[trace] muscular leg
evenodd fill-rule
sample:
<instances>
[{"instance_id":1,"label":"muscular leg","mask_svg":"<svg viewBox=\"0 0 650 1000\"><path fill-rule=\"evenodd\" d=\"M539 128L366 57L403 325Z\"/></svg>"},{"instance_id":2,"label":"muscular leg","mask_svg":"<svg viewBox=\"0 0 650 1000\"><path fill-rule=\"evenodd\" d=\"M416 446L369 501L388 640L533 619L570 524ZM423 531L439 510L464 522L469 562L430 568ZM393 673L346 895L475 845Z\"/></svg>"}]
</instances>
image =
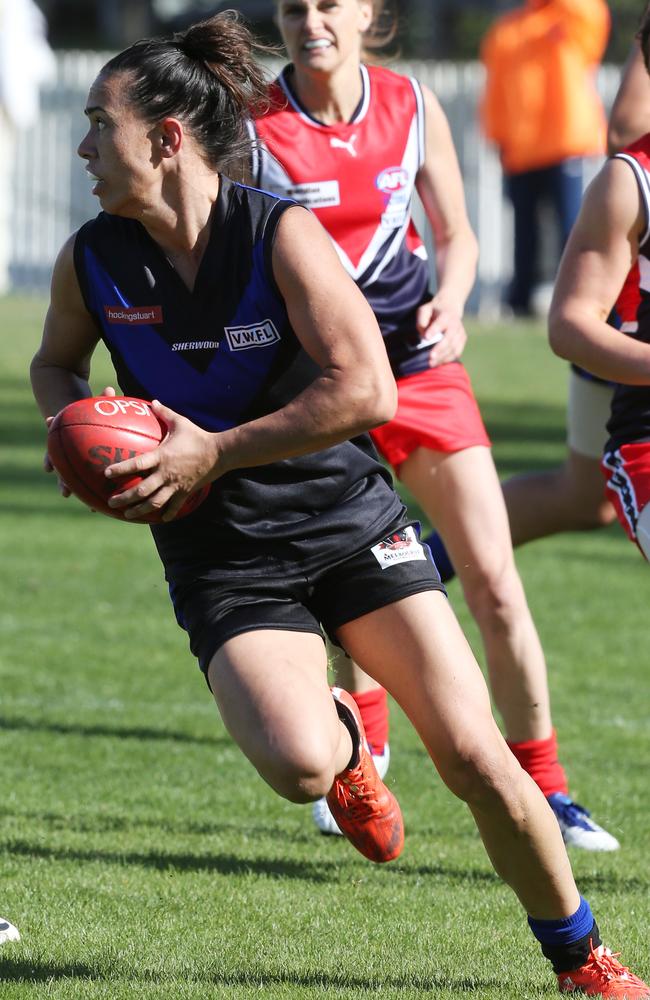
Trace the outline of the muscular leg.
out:
<instances>
[{"instance_id":1,"label":"muscular leg","mask_svg":"<svg viewBox=\"0 0 650 1000\"><path fill-rule=\"evenodd\" d=\"M606 496L600 463L607 439L606 425L609 418L613 391L613 386L579 375L572 369L570 373L567 414L567 453L564 463L553 468L514 476L501 483L507 510L513 547L544 537L565 531L586 531L608 526L616 520L616 512ZM433 532L427 539L438 559L446 580L455 574L437 532Z\"/></svg>"},{"instance_id":2,"label":"muscular leg","mask_svg":"<svg viewBox=\"0 0 650 1000\"><path fill-rule=\"evenodd\" d=\"M484 447L476 447L451 454L442 454L420 447L400 466L400 478L418 500L432 522L436 524L444 540L464 590L468 605L481 631L494 701L503 718L508 739L515 742L549 738L552 728L545 660L514 561L505 504L490 450Z\"/></svg>"},{"instance_id":3,"label":"muscular leg","mask_svg":"<svg viewBox=\"0 0 650 1000\"><path fill-rule=\"evenodd\" d=\"M604 483L599 460L569 449L566 460L562 465L545 471L515 476L503 482L502 487L510 524L513 545L518 546L533 540L566 531L585 531L607 526L615 521L616 513L604 493Z\"/></svg>"},{"instance_id":4,"label":"muscular leg","mask_svg":"<svg viewBox=\"0 0 650 1000\"><path fill-rule=\"evenodd\" d=\"M528 913L538 919L557 919L574 914L580 902L557 823L541 792L512 756L492 717L485 682L446 598L437 591L413 596L343 625L338 634L349 654L394 696L419 733L436 767L448 787L469 805L495 869L514 890Z\"/></svg>"},{"instance_id":5,"label":"muscular leg","mask_svg":"<svg viewBox=\"0 0 650 1000\"><path fill-rule=\"evenodd\" d=\"M502 484L514 546L539 538L565 531L589 530L609 525L616 519L615 510L605 495L604 480L600 468L600 461L607 439L606 423L609 417L613 390L612 386L584 377L570 370L567 415L567 457L562 465L549 470L513 477Z\"/></svg>"},{"instance_id":6,"label":"muscular leg","mask_svg":"<svg viewBox=\"0 0 650 1000\"><path fill-rule=\"evenodd\" d=\"M340 650L332 646L328 648L331 664L337 684L348 691L358 693L364 693L379 688L379 684L367 674L349 657Z\"/></svg>"},{"instance_id":7,"label":"muscular leg","mask_svg":"<svg viewBox=\"0 0 650 1000\"><path fill-rule=\"evenodd\" d=\"M294 802L307 802L326 794L332 786L335 776L347 766L352 754L352 743L348 730L339 720L327 682L327 662L323 640L315 634L276 630L256 630L229 639L217 652L209 665L208 679L226 728L265 781L280 795Z\"/></svg>"},{"instance_id":8,"label":"muscular leg","mask_svg":"<svg viewBox=\"0 0 650 1000\"><path fill-rule=\"evenodd\" d=\"M328 644L328 653L336 684L350 693L357 705L365 730L366 736L380 776L384 777L388 769L390 758L390 750L388 742L389 724L389 709L386 694L380 685L337 647ZM339 834L340 830L333 818L324 796L314 803L313 810L314 821L321 832L327 834Z\"/></svg>"}]
</instances>

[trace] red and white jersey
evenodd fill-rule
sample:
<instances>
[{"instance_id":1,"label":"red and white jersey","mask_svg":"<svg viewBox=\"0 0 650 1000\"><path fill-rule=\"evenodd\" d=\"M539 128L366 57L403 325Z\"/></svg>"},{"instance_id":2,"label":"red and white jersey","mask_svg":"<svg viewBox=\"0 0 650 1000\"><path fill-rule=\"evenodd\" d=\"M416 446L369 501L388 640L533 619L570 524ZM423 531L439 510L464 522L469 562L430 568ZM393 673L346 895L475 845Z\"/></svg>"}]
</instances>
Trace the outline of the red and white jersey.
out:
<instances>
[{"instance_id":1,"label":"red and white jersey","mask_svg":"<svg viewBox=\"0 0 650 1000\"><path fill-rule=\"evenodd\" d=\"M617 154L615 158L624 160L632 169L638 184L639 194L645 213L645 228L640 237L638 257L627 277L617 301L614 312L621 332L643 342L650 344L650 133ZM642 386L618 385L614 393L611 416L607 426L611 436L606 449L614 449L627 442L643 440L650 440L650 387Z\"/></svg>"},{"instance_id":2,"label":"red and white jersey","mask_svg":"<svg viewBox=\"0 0 650 1000\"><path fill-rule=\"evenodd\" d=\"M343 266L365 294L377 316L396 375L409 374L428 367L428 352L417 348L420 343L414 320L416 308L430 297L430 274L424 245L411 219L411 207L416 177L424 159L424 106L420 85L414 80L380 67L361 67L362 98L350 121L326 125L316 120L301 106L291 87L292 66L286 67L271 88L271 109L253 125L258 139L253 156L253 183L262 189L289 197L313 211L330 235Z\"/></svg>"}]
</instances>

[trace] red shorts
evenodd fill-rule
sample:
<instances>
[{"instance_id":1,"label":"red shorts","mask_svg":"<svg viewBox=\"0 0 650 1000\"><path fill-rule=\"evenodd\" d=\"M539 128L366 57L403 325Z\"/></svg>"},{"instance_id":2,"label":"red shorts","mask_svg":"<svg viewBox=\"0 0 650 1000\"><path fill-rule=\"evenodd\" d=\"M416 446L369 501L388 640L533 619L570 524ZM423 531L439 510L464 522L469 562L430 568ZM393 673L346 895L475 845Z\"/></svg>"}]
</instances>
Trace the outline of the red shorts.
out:
<instances>
[{"instance_id":1,"label":"red shorts","mask_svg":"<svg viewBox=\"0 0 650 1000\"><path fill-rule=\"evenodd\" d=\"M378 450L394 469L398 470L401 463L420 446L439 452L450 453L478 445L490 447L491 443L484 426L466 369L458 361L420 372L397 380L398 392L398 405L395 417L388 423L370 432Z\"/></svg>"},{"instance_id":2,"label":"red shorts","mask_svg":"<svg viewBox=\"0 0 650 1000\"><path fill-rule=\"evenodd\" d=\"M613 503L619 520L631 541L637 542L637 523L640 513L650 500L650 442L638 442L623 445L618 449L606 451L601 462L601 467L606 479L606 492L609 500Z\"/></svg>"}]
</instances>

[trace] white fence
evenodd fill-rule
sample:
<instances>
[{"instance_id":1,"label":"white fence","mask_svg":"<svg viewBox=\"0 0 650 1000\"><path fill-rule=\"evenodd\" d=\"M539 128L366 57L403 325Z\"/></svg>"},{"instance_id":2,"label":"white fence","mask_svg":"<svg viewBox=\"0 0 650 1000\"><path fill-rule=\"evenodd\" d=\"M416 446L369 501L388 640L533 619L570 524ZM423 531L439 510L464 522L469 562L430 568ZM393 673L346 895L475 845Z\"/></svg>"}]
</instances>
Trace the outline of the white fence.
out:
<instances>
[{"instance_id":1,"label":"white fence","mask_svg":"<svg viewBox=\"0 0 650 1000\"><path fill-rule=\"evenodd\" d=\"M46 291L55 255L70 232L99 211L76 148L86 128L83 110L89 85L109 55L105 53L68 52L58 54L56 80L42 93L41 114L36 124L19 136L16 148L9 213L9 286L12 291ZM463 175L470 219L478 237L481 252L478 279L469 304L471 312L489 313L498 311L502 288L510 274L512 231L510 211L502 196L502 178L498 158L482 137L477 126L477 102L483 83L482 67L476 63L464 64L421 62L399 62L393 68L416 77L436 93L450 121ZM620 76L618 67L602 67L597 84L607 107L611 104Z\"/></svg>"}]
</instances>

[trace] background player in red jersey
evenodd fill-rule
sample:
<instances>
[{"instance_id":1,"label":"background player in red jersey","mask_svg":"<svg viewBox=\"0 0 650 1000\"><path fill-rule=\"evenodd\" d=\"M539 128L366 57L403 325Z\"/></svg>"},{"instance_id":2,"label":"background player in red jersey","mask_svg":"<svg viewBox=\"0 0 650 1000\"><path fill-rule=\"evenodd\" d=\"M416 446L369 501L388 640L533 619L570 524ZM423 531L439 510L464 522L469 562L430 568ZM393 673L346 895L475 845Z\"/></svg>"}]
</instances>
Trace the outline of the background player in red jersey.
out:
<instances>
[{"instance_id":1,"label":"background player in red jersey","mask_svg":"<svg viewBox=\"0 0 650 1000\"><path fill-rule=\"evenodd\" d=\"M514 561L505 506L486 433L466 371L459 360L466 342L462 311L475 278L477 245L466 215L462 181L447 120L434 95L413 80L362 62L364 48L383 40L384 4L367 0L277 0L278 22L291 63L273 87L274 107L255 124L263 146L253 166L256 183L283 192L311 207L333 238L339 256L370 302L379 321L399 390L397 417L371 434L379 449L443 535L482 636L494 700L502 716L510 748L546 794L568 843L594 850L615 850L619 843L570 798L552 724L544 656ZM337 669L356 693L373 749L383 758L388 716L384 693L339 660ZM420 196L434 234L437 287L433 297L429 289L429 271L422 244L409 219L414 188ZM315 808L315 819L323 832L334 832L323 802Z\"/></svg>"},{"instance_id":2,"label":"background player in red jersey","mask_svg":"<svg viewBox=\"0 0 650 1000\"><path fill-rule=\"evenodd\" d=\"M650 558L650 385L650 323L647 316L650 297L650 134L645 135L609 160L589 188L559 272L549 320L549 339L555 352L602 377L619 383L614 394L603 463L609 496L630 539L636 542L646 558ZM605 321L624 283L633 309L626 312L622 337ZM646 11L638 34L646 70L650 64L650 11Z\"/></svg>"},{"instance_id":3,"label":"background player in red jersey","mask_svg":"<svg viewBox=\"0 0 650 1000\"><path fill-rule=\"evenodd\" d=\"M602 455L608 436L606 428L614 390L612 382L595 378L573 365L570 374L567 414L567 455L562 465L550 469L521 474L508 478L502 485L514 547L560 532L591 530L610 525L616 518L614 507L607 497L600 467ZM644 134L650 126L650 80L646 71L639 42L635 40L625 65L620 84L608 120L608 153L612 155ZM425 539L431 547L444 580L450 579L455 573L439 537L435 532ZM611 317L612 325L619 327L623 318L616 314Z\"/></svg>"},{"instance_id":4,"label":"background player in red jersey","mask_svg":"<svg viewBox=\"0 0 650 1000\"><path fill-rule=\"evenodd\" d=\"M579 369L572 368L570 375L567 420L567 455L562 465L553 469L512 477L502 484L514 546L560 532L588 530L607 526L615 520L614 508L604 491L600 463L607 437L606 424L609 416L614 387L611 382L591 378ZM650 81L646 72L639 42L635 40L625 65L619 87L609 115L607 138L608 151L611 156L640 137L650 128ZM621 320L613 315L612 322L616 326Z\"/></svg>"}]
</instances>

